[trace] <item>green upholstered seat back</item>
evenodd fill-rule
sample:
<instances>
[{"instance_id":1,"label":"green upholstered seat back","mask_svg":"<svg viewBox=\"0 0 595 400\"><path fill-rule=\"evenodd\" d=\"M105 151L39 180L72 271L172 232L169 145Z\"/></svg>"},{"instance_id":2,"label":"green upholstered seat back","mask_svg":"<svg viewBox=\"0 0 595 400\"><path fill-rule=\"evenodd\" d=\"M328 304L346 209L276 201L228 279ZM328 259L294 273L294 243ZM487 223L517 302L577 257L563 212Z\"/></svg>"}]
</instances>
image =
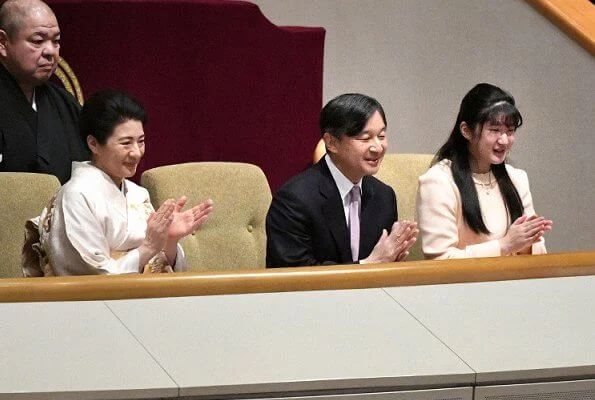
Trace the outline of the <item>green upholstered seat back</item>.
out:
<instances>
[{"instance_id":1,"label":"green upholstered seat back","mask_svg":"<svg viewBox=\"0 0 595 400\"><path fill-rule=\"evenodd\" d=\"M21 252L24 241L25 223L28 219L38 216L58 190L60 186L58 179L51 175L14 172L1 172L0 177L0 243L2 247L2 255L0 259L0 277L6 278L23 276L20 265L21 259Z\"/></svg>"},{"instance_id":2,"label":"green upholstered seat back","mask_svg":"<svg viewBox=\"0 0 595 400\"><path fill-rule=\"evenodd\" d=\"M209 270L228 270L265 268L266 235L265 230L265 219L271 200L271 192L267 179L260 168L251 164L227 162L197 162L159 167L145 171L141 179L142 184L149 192L155 209L169 198L178 198L185 194L188 198L188 205L194 205L209 198L214 201L214 211L196 233L180 240L186 254L189 269L194 271Z\"/></svg>"},{"instance_id":3,"label":"green upholstered seat back","mask_svg":"<svg viewBox=\"0 0 595 400\"><path fill-rule=\"evenodd\" d=\"M431 154L386 154L376 177L392 187L395 191L397 195L398 209L399 220L415 220L415 202L418 185L418 180L419 176L426 172L429 167L433 157ZM410 252L407 261L423 260L423 255L421 248L421 241L418 236L418 240Z\"/></svg>"}]
</instances>

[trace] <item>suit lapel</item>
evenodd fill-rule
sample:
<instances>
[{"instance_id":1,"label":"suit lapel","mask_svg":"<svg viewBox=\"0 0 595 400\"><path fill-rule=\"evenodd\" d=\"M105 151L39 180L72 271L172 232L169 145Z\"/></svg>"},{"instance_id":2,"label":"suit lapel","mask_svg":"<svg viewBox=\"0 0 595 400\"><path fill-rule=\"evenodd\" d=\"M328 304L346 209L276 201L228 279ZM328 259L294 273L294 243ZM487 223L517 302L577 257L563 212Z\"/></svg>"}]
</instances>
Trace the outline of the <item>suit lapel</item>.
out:
<instances>
[{"instance_id":1,"label":"suit lapel","mask_svg":"<svg viewBox=\"0 0 595 400\"><path fill-rule=\"evenodd\" d=\"M321 178L319 188L320 194L323 198L322 211L326 223L335 241L339 253L341 257L341 262L346 262L352 259L349 234L347 227L343 206L343 202L340 195L326 162L323 157L318 164L321 172Z\"/></svg>"}]
</instances>

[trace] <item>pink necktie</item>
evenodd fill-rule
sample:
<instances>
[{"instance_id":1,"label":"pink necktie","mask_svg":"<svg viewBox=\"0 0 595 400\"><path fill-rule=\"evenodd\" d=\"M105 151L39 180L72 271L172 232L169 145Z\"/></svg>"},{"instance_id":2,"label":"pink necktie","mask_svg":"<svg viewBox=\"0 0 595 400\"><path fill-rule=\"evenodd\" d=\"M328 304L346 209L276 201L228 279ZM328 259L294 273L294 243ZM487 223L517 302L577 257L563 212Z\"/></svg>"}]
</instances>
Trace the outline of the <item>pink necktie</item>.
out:
<instances>
[{"instance_id":1,"label":"pink necktie","mask_svg":"<svg viewBox=\"0 0 595 400\"><path fill-rule=\"evenodd\" d=\"M360 214L361 194L359 186L353 186L349 194L349 220L350 238L352 257L353 261L358 261L359 253L360 231Z\"/></svg>"}]
</instances>

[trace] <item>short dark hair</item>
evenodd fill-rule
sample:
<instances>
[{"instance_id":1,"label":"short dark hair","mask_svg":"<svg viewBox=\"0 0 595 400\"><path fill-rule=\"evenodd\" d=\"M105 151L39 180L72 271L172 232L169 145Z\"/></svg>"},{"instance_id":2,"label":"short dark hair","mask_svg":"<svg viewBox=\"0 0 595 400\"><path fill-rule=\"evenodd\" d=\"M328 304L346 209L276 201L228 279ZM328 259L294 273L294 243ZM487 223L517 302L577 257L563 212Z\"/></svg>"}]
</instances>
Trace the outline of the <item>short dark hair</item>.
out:
<instances>
[{"instance_id":1,"label":"short dark hair","mask_svg":"<svg viewBox=\"0 0 595 400\"><path fill-rule=\"evenodd\" d=\"M451 169L453 177L461 196L463 218L467 224L474 232L488 234L490 233L483 220L477 193L472 177L469 161L470 154L468 148L469 142L462 133L460 127L463 121L468 125L473 135L487 123L498 124L502 123L515 130L522 125L523 121L522 117L516 106L515 101L512 95L496 86L486 83L480 83L473 87L463 98L455 124L448 139L438 151L433 161L434 164L444 159L451 160ZM505 168L505 163L492 165L491 169L498 183L512 222L523 214L523 208L521 199Z\"/></svg>"},{"instance_id":2,"label":"short dark hair","mask_svg":"<svg viewBox=\"0 0 595 400\"><path fill-rule=\"evenodd\" d=\"M367 122L377 110L380 114L386 126L386 118L383 108L377 100L371 97L357 93L347 93L334 98L325 105L321 111L319 123L322 136L326 132L338 138L344 135L349 136L355 136L362 132Z\"/></svg>"},{"instance_id":3,"label":"short dark hair","mask_svg":"<svg viewBox=\"0 0 595 400\"><path fill-rule=\"evenodd\" d=\"M94 93L85 102L81 112L79 123L79 132L85 144L88 136L93 136L99 143L103 145L113 133L116 126L124 122L131 120L139 121L144 125L147 121L147 113L143 106L136 100L124 92L112 90L107 90Z\"/></svg>"}]
</instances>

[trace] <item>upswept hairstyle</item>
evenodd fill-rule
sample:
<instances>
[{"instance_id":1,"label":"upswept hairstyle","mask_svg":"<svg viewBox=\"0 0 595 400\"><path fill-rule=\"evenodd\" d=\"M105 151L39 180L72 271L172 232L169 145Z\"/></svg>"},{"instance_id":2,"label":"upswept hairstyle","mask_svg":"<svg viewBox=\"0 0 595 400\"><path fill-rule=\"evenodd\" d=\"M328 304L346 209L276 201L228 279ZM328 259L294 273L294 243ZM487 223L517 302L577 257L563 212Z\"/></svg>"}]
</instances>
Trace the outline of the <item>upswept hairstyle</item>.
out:
<instances>
[{"instance_id":1,"label":"upswept hairstyle","mask_svg":"<svg viewBox=\"0 0 595 400\"><path fill-rule=\"evenodd\" d=\"M516 129L522 125L522 116L516 107L514 98L508 93L492 84L480 83L471 89L463 98L455 124L447 141L438 151L433 160L432 165L444 159L450 160L453 177L461 195L463 217L465 222L474 232L488 234L490 233L483 220L477 192L472 176L470 165L469 141L463 136L460 127L462 122L466 122L475 137L487 122L496 124L504 122L507 126ZM492 164L491 168L503 196L505 205L512 222L523 214L523 208L521 199L505 168L505 163L500 164Z\"/></svg>"},{"instance_id":2,"label":"upswept hairstyle","mask_svg":"<svg viewBox=\"0 0 595 400\"><path fill-rule=\"evenodd\" d=\"M82 108L79 123L79 133L85 143L86 143L87 136L91 135L103 146L113 133L116 126L129 120L139 121L144 125L147 121L147 112L141 104L129 95L123 92L111 90L107 90L94 93L88 98Z\"/></svg>"},{"instance_id":3,"label":"upswept hairstyle","mask_svg":"<svg viewBox=\"0 0 595 400\"><path fill-rule=\"evenodd\" d=\"M344 135L352 137L361 133L370 117L378 110L386 126L386 119L384 111L379 102L375 99L365 95L357 93L348 93L336 97L327 103L321 111L319 123L321 135L327 132L333 136L339 138Z\"/></svg>"}]
</instances>

